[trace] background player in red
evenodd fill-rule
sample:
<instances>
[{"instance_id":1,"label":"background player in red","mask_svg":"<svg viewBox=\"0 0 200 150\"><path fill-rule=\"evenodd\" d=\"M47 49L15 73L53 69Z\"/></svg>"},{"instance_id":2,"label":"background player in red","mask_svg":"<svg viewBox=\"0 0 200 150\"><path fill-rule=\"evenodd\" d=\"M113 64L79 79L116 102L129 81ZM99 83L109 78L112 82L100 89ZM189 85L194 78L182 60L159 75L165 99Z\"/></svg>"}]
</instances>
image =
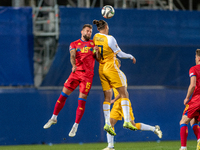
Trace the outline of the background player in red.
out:
<instances>
[{"instance_id":1,"label":"background player in red","mask_svg":"<svg viewBox=\"0 0 200 150\"><path fill-rule=\"evenodd\" d=\"M189 72L190 80L190 85L189 85L186 97L184 100L184 105L186 105L185 109L183 113L182 118L180 122L180 132L181 144L181 148L178 150L187 150L186 144L187 144L188 129L187 124L190 122L193 129L195 135L196 135L198 142L197 146L197 150L200 150L200 136L199 125L197 124L200 120L200 49L198 49L197 48L195 57L196 65L190 68ZM190 100L190 98L192 94L192 98Z\"/></svg>"},{"instance_id":2,"label":"background player in red","mask_svg":"<svg viewBox=\"0 0 200 150\"><path fill-rule=\"evenodd\" d=\"M75 122L69 134L70 137L74 137L76 134L77 129L80 121L84 113L87 96L91 88L94 74L94 71L95 57L98 58L99 51L98 47L94 45L93 40L90 40L92 33L92 25L88 24L85 24L82 29L81 34L81 39L79 39L71 43L69 48L70 54L70 59L72 67L72 71L69 77L64 84L64 86L59 98L58 99L55 105L53 114L50 120L45 124L43 128L45 129L50 128L52 124L56 124L57 122L57 117L59 113L65 104L66 100L68 97L76 88L79 84L79 90L78 107L76 111L76 117Z\"/></svg>"}]
</instances>

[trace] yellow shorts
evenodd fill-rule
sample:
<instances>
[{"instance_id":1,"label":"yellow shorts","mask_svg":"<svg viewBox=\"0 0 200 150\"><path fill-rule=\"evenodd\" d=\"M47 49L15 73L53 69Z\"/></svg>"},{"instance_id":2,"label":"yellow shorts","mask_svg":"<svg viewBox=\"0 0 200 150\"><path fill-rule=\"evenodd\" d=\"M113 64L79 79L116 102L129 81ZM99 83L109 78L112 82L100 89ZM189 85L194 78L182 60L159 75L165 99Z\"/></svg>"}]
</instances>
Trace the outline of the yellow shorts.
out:
<instances>
[{"instance_id":1,"label":"yellow shorts","mask_svg":"<svg viewBox=\"0 0 200 150\"><path fill-rule=\"evenodd\" d=\"M126 81L124 81L123 76L121 72L115 63L109 62L108 63L102 64L99 65L99 76L100 78L103 91L109 90L111 88L118 88L126 85Z\"/></svg>"},{"instance_id":2,"label":"yellow shorts","mask_svg":"<svg viewBox=\"0 0 200 150\"><path fill-rule=\"evenodd\" d=\"M110 118L112 118L116 120L122 120L122 116L124 118L123 112L121 104L121 99L117 99L119 100L115 101L110 113ZM129 106L130 110L129 108L130 116L131 120L135 120L134 116L133 111L130 100L129 101Z\"/></svg>"}]
</instances>

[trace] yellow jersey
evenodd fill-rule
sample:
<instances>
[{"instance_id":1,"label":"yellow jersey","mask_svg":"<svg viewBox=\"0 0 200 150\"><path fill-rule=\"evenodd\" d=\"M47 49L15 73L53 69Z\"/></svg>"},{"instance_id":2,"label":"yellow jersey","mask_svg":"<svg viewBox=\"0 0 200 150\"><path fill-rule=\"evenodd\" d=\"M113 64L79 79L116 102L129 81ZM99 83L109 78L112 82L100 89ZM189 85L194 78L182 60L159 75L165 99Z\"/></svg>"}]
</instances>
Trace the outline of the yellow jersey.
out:
<instances>
[{"instance_id":1,"label":"yellow jersey","mask_svg":"<svg viewBox=\"0 0 200 150\"><path fill-rule=\"evenodd\" d=\"M101 57L102 57L99 63L101 64L105 64L107 62L114 62L115 58L116 58L116 54L120 51L121 51L121 50L118 45L114 37L113 36L100 33L96 33L94 36L93 40L96 46L98 46L100 51Z\"/></svg>"}]
</instances>

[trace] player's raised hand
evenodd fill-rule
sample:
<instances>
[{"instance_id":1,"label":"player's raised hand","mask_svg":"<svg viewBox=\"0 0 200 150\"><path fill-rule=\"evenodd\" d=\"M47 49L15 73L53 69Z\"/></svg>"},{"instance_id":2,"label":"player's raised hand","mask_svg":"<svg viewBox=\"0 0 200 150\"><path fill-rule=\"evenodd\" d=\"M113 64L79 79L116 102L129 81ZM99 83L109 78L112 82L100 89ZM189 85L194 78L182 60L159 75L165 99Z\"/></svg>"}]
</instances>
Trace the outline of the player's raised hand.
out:
<instances>
[{"instance_id":1,"label":"player's raised hand","mask_svg":"<svg viewBox=\"0 0 200 150\"><path fill-rule=\"evenodd\" d=\"M96 60L99 62L101 59L101 55L99 49L99 47L97 46L95 46L94 49L96 56Z\"/></svg>"},{"instance_id":2,"label":"player's raised hand","mask_svg":"<svg viewBox=\"0 0 200 150\"><path fill-rule=\"evenodd\" d=\"M132 59L134 64L136 64L136 60L134 56L133 59Z\"/></svg>"},{"instance_id":3,"label":"player's raised hand","mask_svg":"<svg viewBox=\"0 0 200 150\"><path fill-rule=\"evenodd\" d=\"M94 48L95 52L98 53L99 51L99 47L95 45Z\"/></svg>"}]
</instances>

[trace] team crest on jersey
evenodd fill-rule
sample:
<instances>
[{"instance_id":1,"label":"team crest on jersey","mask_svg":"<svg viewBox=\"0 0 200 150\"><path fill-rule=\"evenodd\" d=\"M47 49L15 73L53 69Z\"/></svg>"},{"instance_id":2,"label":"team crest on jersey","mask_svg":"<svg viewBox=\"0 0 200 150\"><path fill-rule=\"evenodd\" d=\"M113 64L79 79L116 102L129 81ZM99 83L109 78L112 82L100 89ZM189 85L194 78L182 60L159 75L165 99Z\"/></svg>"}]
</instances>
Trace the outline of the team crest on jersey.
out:
<instances>
[{"instance_id":1,"label":"team crest on jersey","mask_svg":"<svg viewBox=\"0 0 200 150\"><path fill-rule=\"evenodd\" d=\"M94 45L94 43L92 42L89 43L92 45Z\"/></svg>"},{"instance_id":2,"label":"team crest on jersey","mask_svg":"<svg viewBox=\"0 0 200 150\"><path fill-rule=\"evenodd\" d=\"M78 45L81 45L81 43L78 43Z\"/></svg>"},{"instance_id":3,"label":"team crest on jersey","mask_svg":"<svg viewBox=\"0 0 200 150\"><path fill-rule=\"evenodd\" d=\"M117 49L118 47L117 43L116 45L115 45Z\"/></svg>"}]
</instances>

